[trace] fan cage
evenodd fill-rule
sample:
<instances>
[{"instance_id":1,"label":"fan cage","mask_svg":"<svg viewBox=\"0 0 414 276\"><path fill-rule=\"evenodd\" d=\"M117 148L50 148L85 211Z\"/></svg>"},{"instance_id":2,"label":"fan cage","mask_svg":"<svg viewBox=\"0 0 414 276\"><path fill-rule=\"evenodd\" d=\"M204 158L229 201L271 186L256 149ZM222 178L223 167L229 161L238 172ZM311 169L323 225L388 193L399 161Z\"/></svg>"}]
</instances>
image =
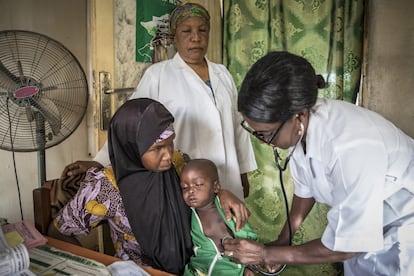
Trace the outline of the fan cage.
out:
<instances>
[{"instance_id":1,"label":"fan cage","mask_svg":"<svg viewBox=\"0 0 414 276\"><path fill-rule=\"evenodd\" d=\"M59 144L72 134L80 124L86 112L88 101L88 86L85 74L78 60L67 48L57 41L44 35L29 31L12 30L0 32L0 149L25 152L42 150ZM37 88L37 93L21 98L16 98L16 92L23 87L33 87Z\"/></svg>"}]
</instances>

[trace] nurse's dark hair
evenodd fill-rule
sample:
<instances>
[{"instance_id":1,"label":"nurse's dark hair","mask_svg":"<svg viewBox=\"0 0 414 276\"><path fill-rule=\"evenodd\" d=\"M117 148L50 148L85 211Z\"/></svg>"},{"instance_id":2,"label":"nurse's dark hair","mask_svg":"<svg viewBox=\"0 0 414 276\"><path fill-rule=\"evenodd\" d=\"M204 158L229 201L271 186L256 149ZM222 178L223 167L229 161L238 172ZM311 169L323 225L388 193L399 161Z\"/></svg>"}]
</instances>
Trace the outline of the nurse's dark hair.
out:
<instances>
[{"instance_id":1,"label":"nurse's dark hair","mask_svg":"<svg viewBox=\"0 0 414 276\"><path fill-rule=\"evenodd\" d=\"M258 60L248 71L242 83L240 91L238 95L238 110L244 116L252 120L265 123L282 122L287 120L296 114L301 112L305 109L310 109L315 105L318 95L318 88L324 88L326 85L322 75L316 75L314 69L310 63L304 58L285 51L273 51Z\"/></svg>"}]
</instances>

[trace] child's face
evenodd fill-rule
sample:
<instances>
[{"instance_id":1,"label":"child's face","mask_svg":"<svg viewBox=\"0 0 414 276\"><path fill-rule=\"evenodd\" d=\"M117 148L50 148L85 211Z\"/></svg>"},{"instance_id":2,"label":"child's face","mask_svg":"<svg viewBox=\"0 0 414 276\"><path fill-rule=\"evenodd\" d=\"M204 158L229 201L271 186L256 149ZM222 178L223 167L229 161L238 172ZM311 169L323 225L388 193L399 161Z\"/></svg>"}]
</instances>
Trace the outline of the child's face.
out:
<instances>
[{"instance_id":1,"label":"child's face","mask_svg":"<svg viewBox=\"0 0 414 276\"><path fill-rule=\"evenodd\" d=\"M189 169L184 169L181 175L181 183L180 183L184 200L187 205L198 209L214 204L214 197L218 192L219 184L217 180L214 181L204 172L200 169L193 168Z\"/></svg>"},{"instance_id":2,"label":"child's face","mask_svg":"<svg viewBox=\"0 0 414 276\"><path fill-rule=\"evenodd\" d=\"M171 168L172 164L172 157L174 149L174 145L173 141L175 137L175 133L168 138L158 143L155 143L145 152L141 158L141 161L144 167L149 170L155 172L160 172L165 171Z\"/></svg>"}]
</instances>

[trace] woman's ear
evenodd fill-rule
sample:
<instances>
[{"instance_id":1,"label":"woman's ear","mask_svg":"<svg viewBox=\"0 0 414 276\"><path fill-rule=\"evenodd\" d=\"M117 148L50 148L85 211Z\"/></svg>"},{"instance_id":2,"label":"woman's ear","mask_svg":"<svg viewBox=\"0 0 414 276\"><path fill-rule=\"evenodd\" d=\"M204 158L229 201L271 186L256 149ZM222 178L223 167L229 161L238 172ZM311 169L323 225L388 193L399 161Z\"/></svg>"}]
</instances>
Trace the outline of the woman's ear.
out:
<instances>
[{"instance_id":1,"label":"woman's ear","mask_svg":"<svg viewBox=\"0 0 414 276\"><path fill-rule=\"evenodd\" d=\"M301 119L306 119L309 115L309 110L307 109L303 109L302 111L297 113L297 117Z\"/></svg>"},{"instance_id":2,"label":"woman's ear","mask_svg":"<svg viewBox=\"0 0 414 276\"><path fill-rule=\"evenodd\" d=\"M300 123L301 121L304 125L308 120L309 114L309 110L307 109L303 109L302 111L298 112L295 116L295 118L299 120Z\"/></svg>"}]
</instances>

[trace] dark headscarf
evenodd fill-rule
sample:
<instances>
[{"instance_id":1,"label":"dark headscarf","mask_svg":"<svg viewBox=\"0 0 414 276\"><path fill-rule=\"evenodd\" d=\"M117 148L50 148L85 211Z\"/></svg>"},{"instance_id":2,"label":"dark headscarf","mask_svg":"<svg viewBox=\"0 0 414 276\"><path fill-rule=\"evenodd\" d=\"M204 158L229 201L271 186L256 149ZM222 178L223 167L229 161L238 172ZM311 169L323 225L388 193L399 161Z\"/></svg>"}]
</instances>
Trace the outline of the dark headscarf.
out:
<instances>
[{"instance_id":1,"label":"dark headscarf","mask_svg":"<svg viewBox=\"0 0 414 276\"><path fill-rule=\"evenodd\" d=\"M192 253L192 245L190 233L190 220L191 214L190 209L186 206L182 196L179 179L174 167L165 172L153 172L148 170L142 165L141 157L161 135L174 120L170 112L161 104L151 99L142 98L129 100L120 107L114 115L111 121L108 135L109 143L109 155L125 208L132 230L142 249L143 259L148 264L156 268L175 274L181 275L185 265Z\"/></svg>"}]
</instances>

